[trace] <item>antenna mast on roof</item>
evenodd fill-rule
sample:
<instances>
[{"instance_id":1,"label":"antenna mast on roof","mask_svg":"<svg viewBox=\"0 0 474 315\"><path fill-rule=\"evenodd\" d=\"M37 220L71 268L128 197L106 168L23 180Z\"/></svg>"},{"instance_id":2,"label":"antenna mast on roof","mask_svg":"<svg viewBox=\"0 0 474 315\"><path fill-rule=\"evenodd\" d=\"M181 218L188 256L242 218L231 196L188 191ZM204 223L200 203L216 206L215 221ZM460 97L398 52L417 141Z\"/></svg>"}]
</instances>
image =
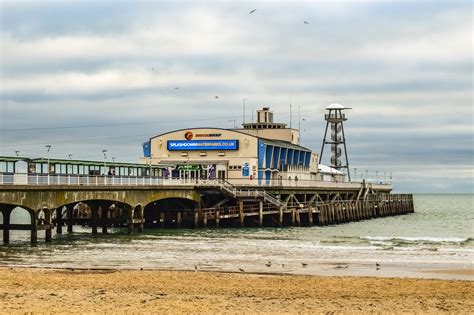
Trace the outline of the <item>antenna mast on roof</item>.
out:
<instances>
[{"instance_id":1,"label":"antenna mast on roof","mask_svg":"<svg viewBox=\"0 0 474 315\"><path fill-rule=\"evenodd\" d=\"M292 96L290 93L290 130L292 127Z\"/></svg>"},{"instance_id":2,"label":"antenna mast on roof","mask_svg":"<svg viewBox=\"0 0 474 315\"><path fill-rule=\"evenodd\" d=\"M300 109L300 105L298 105L298 129L300 132L301 128L301 120Z\"/></svg>"}]
</instances>

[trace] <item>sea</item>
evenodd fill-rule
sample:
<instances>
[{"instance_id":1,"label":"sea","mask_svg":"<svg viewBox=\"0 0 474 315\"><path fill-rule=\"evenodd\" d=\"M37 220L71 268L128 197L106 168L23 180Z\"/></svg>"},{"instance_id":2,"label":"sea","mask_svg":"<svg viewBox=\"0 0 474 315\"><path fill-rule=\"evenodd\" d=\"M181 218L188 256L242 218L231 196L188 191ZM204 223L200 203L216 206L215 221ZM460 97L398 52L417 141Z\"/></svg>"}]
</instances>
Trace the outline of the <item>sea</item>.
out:
<instances>
[{"instance_id":1,"label":"sea","mask_svg":"<svg viewBox=\"0 0 474 315\"><path fill-rule=\"evenodd\" d=\"M415 194L414 199L415 213L329 226L265 228L154 229L145 229L144 233L129 235L122 229L109 229L109 234L92 236L88 227L75 226L72 234L53 235L52 243L44 243L44 231L38 231L38 246L29 245L29 231L11 231L11 245L0 245L0 266L15 267L86 269L143 269L209 271L305 275L407 277L473 280L474 256L474 194ZM28 218L25 210L17 209L12 214L12 223L20 223Z\"/></svg>"}]
</instances>

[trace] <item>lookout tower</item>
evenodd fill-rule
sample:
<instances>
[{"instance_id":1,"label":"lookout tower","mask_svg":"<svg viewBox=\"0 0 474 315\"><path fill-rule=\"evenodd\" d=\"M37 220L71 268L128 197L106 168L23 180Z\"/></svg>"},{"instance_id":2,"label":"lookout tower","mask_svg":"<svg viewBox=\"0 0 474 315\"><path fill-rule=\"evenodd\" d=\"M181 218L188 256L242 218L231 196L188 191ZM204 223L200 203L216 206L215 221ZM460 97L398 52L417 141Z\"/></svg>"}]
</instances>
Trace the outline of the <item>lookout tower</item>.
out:
<instances>
[{"instance_id":1,"label":"lookout tower","mask_svg":"<svg viewBox=\"0 0 474 315\"><path fill-rule=\"evenodd\" d=\"M340 104L334 103L326 107L327 112L325 115L325 119L327 122L325 130L324 137L321 150L319 163L321 163L323 155L323 151L326 144L330 144L332 153L331 160L331 166L336 169L347 169L347 174L349 181L351 181L349 169L349 165L346 145L343 125L343 121L347 120L345 113L342 111L351 109ZM326 138L329 125L331 126L331 136L329 142ZM344 148L345 164L342 163L340 159L342 154L341 146Z\"/></svg>"}]
</instances>

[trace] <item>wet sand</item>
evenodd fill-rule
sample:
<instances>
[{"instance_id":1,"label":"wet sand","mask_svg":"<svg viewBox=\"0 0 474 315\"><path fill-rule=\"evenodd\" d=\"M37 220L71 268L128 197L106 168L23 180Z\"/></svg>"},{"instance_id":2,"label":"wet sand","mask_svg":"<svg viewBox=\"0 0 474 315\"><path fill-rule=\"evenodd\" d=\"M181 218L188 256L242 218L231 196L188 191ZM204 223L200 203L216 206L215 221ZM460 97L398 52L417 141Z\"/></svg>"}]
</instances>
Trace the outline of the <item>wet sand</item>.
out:
<instances>
[{"instance_id":1,"label":"wet sand","mask_svg":"<svg viewBox=\"0 0 474 315\"><path fill-rule=\"evenodd\" d=\"M121 271L107 270L99 271L2 268L0 272L0 313L46 312L77 313L135 313L139 312L158 313L232 313L243 312L268 314L283 313L310 313L341 312L345 313L390 312L417 312L426 313L443 312L468 313L474 309L474 281L415 279L358 277L327 277L283 275L261 275L241 273L162 271Z\"/></svg>"}]
</instances>

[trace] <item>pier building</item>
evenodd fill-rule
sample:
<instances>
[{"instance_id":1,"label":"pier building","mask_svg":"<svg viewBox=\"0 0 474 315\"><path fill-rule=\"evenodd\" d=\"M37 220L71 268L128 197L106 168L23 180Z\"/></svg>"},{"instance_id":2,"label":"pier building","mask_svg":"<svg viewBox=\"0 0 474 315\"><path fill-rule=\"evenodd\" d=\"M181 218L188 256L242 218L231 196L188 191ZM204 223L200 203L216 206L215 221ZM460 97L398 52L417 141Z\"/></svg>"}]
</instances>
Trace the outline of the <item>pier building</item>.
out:
<instances>
[{"instance_id":1,"label":"pier building","mask_svg":"<svg viewBox=\"0 0 474 315\"><path fill-rule=\"evenodd\" d=\"M273 121L273 112L267 107L257 111L257 122L243 124L243 128L237 129L205 128L191 128L173 131L152 137L143 144L144 157L140 161L145 164L172 164L176 166L168 168L164 175L174 178L203 179L221 179L237 185L283 185L297 182L322 180L318 173L318 158L317 153L308 148L300 145L300 135L299 130L287 127L285 123L277 123Z\"/></svg>"},{"instance_id":2,"label":"pier building","mask_svg":"<svg viewBox=\"0 0 474 315\"><path fill-rule=\"evenodd\" d=\"M30 230L32 243L38 242L38 230L45 230L45 242L51 241L53 227L59 235L65 225L69 234L77 224L90 226L93 234L97 234L99 226L105 234L110 227L127 229L128 233L142 232L144 228L218 227L235 226L243 227L328 225L415 212L411 195L392 194L391 182L348 181L338 157L339 148L331 150L335 155L333 167L318 164L318 154L301 145L299 131L273 121L273 114L267 107L257 111L257 122L244 124L241 129L193 128L173 131L153 137L143 144L144 155L139 163L126 163L111 161L94 161L0 156L0 227L5 245L10 243L10 230ZM28 223L11 222L13 211L26 211L29 215ZM326 144L341 144L336 124L334 135Z\"/></svg>"}]
</instances>

